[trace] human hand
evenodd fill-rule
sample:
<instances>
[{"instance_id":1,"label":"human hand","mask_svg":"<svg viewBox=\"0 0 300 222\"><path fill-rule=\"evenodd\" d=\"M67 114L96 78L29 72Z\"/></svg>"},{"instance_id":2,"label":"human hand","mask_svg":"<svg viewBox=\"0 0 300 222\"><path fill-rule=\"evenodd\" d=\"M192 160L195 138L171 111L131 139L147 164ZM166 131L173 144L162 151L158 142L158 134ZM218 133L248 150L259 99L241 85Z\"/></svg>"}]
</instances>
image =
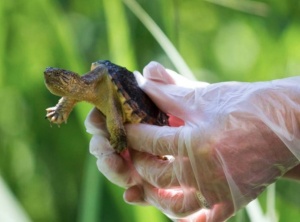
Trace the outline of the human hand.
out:
<instances>
[{"instance_id":1,"label":"human hand","mask_svg":"<svg viewBox=\"0 0 300 222\"><path fill-rule=\"evenodd\" d=\"M268 92L268 83L249 84L235 83L225 83L210 85L203 83L189 81L165 69L157 64L153 63L146 67L144 74L150 81L146 81L137 75L141 86L162 109L184 120L186 126L180 127L159 127L143 125L127 125L128 139L132 147L146 153L141 153L131 149L121 154L116 154L108 143L103 117L94 109L86 120L87 130L94 135L91 141L91 152L98 157L98 168L107 178L117 185L130 188L126 190L124 197L127 202L143 204L149 203L159 208L171 218L187 218L181 220L210 221L218 221L223 220L259 194L266 186L298 162L286 148L300 150L293 145L295 141L289 141L284 132L274 128L277 122L268 121L270 112L266 117L263 112L258 115L253 109L258 111L262 108L264 98L258 98L258 103L253 107L256 96L260 90ZM171 155L172 159L165 161L157 158L156 154L161 155ZM296 133L297 128L286 121L290 134ZM279 95L278 100L279 104L284 104L286 96ZM260 119L261 115L268 118ZM234 95L236 99L230 100ZM271 97L272 93L265 98ZM134 168L131 159L134 163Z\"/></svg>"},{"instance_id":2,"label":"human hand","mask_svg":"<svg viewBox=\"0 0 300 222\"><path fill-rule=\"evenodd\" d=\"M259 195L267 186L299 163L300 156L299 133L299 93L299 78L293 78L269 82L255 83L239 83L231 82L207 85L191 83L174 73L166 70L157 63L152 63L144 69L144 78L136 73L140 86L163 111L179 118L185 122L183 127L160 127L140 124L136 125L131 124L126 126L128 140L130 148L139 152L130 151L135 168L143 179L143 183L129 188L125 193L125 199L129 202L146 202L155 206L171 218L183 221L223 221ZM158 159L156 155L168 155L172 157L168 160Z\"/></svg>"}]
</instances>

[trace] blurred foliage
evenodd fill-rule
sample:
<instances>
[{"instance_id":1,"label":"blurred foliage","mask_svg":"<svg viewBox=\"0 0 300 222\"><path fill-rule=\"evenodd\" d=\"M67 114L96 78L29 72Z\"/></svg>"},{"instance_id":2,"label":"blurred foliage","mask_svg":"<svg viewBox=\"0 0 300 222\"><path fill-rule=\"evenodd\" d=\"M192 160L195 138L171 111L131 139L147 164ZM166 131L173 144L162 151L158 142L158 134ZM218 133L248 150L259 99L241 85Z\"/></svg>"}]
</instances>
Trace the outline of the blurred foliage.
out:
<instances>
[{"instance_id":1,"label":"blurred foliage","mask_svg":"<svg viewBox=\"0 0 300 222\"><path fill-rule=\"evenodd\" d=\"M130 69L141 70L150 60L156 60L170 68L175 67L152 35L123 3L121 0L89 0L85 1L75 0L17 0L11 1L5 0L0 2L0 174L28 216L34 221L169 221L154 208L129 206L122 199L123 190L110 183L97 171L95 160L88 152L89 135L85 132L83 121L91 106L86 104L80 104L70 116L68 124L57 128L44 120L45 108L55 104L58 98L48 92L43 83L43 70L48 66L61 67L83 73L89 70L90 63L99 59L109 59ZM243 81L258 81L297 75L300 70L300 1L265 0L259 2L247 0L234 1L226 0L214 1L170 0L158 1L137 0L138 2L161 28L174 44L195 75L202 80L213 82L232 80ZM280 221L298 221L300 202L299 184L288 181L279 181L277 185L276 202L276 211ZM249 221L246 211L241 211L229 221ZM261 203L265 203L265 193L260 198Z\"/></svg>"}]
</instances>

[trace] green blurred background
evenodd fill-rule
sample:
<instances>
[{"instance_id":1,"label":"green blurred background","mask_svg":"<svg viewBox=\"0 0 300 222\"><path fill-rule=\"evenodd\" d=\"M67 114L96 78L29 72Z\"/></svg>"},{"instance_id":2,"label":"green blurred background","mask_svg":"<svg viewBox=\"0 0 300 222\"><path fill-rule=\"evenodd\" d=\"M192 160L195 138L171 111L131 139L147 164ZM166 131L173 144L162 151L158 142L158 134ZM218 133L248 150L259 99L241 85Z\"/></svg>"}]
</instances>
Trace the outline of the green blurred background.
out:
<instances>
[{"instance_id":1,"label":"green blurred background","mask_svg":"<svg viewBox=\"0 0 300 222\"><path fill-rule=\"evenodd\" d=\"M179 62L167 56L170 51L164 51L154 36L159 36L155 31L147 29L135 15L133 7L126 7L134 0L83 0L1 0L0 5L0 191L0 221L28 221L78 221L82 222L105 221L133 222L138 221L170 221L154 208L130 206L124 203L122 196L123 190L108 182L97 170L94 158L89 155L88 146L90 137L85 131L83 122L91 106L87 104L79 104L71 115L67 124L60 127L52 126L44 118L46 108L55 104L59 98L49 93L43 84L43 70L48 66L60 67L83 73L88 72L91 62L101 59L109 59L132 70L141 70L150 60L155 60L172 69L176 69ZM300 2L295 0L252 1L246 0L162 0L137 0L138 4L143 8L168 37L198 79L213 82L232 80L243 81L259 81L298 75L300 71ZM277 181L275 194L263 193L259 199L263 211L275 211L278 221L298 221L300 217L300 184L289 181ZM249 211L243 210L229 221L249 221ZM141 16L146 16L144 11ZM6 215L10 220L5 220Z\"/></svg>"}]
</instances>

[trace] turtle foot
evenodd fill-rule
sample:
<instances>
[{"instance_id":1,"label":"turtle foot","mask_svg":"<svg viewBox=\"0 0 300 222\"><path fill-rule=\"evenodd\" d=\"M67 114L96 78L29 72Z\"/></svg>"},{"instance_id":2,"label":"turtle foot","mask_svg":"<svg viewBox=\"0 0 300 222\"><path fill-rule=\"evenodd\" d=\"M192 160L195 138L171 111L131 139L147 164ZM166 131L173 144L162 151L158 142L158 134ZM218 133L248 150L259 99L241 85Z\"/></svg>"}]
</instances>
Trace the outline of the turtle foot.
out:
<instances>
[{"instance_id":1,"label":"turtle foot","mask_svg":"<svg viewBox=\"0 0 300 222\"><path fill-rule=\"evenodd\" d=\"M110 142L112 147L113 147L116 152L120 153L125 149L127 148L127 141L125 136L124 138L122 137L118 139L113 139L111 138Z\"/></svg>"},{"instance_id":2,"label":"turtle foot","mask_svg":"<svg viewBox=\"0 0 300 222\"><path fill-rule=\"evenodd\" d=\"M64 123L65 122L66 124L67 120L67 115L62 112L62 110L58 109L58 108L56 105L55 107L51 107L46 109L46 113L47 112L45 119L46 117L51 123L60 124Z\"/></svg>"}]
</instances>

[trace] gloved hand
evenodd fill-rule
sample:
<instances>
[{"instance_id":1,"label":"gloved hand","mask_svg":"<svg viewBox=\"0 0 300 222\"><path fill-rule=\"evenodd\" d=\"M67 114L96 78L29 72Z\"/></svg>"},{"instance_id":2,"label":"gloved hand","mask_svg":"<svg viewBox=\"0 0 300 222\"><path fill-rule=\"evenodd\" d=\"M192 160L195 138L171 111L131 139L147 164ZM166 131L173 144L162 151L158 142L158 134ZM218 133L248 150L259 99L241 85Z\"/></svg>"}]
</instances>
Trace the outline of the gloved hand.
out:
<instances>
[{"instance_id":1,"label":"gloved hand","mask_svg":"<svg viewBox=\"0 0 300 222\"><path fill-rule=\"evenodd\" d=\"M180 127L161 127L142 124L130 124L126 125L130 155L116 155L105 141L105 146L99 143L106 136L94 136L91 143L92 150L99 158L99 153L107 153L104 161L98 162L98 167L111 181L128 188L124 195L126 201L134 203L148 203L155 206L171 218L183 221L223 221L260 194L267 186L295 166L299 165L300 155L299 135L300 100L299 77L260 83L242 83L230 82L207 85L208 84L189 81L155 63L150 63L144 70L144 78L137 73L135 74L140 86L163 111L182 120L185 124ZM93 113L88 119L87 123L95 125L93 119ZM168 160L159 159L156 155L167 155ZM99 126L96 131L105 127Z\"/></svg>"}]
</instances>

